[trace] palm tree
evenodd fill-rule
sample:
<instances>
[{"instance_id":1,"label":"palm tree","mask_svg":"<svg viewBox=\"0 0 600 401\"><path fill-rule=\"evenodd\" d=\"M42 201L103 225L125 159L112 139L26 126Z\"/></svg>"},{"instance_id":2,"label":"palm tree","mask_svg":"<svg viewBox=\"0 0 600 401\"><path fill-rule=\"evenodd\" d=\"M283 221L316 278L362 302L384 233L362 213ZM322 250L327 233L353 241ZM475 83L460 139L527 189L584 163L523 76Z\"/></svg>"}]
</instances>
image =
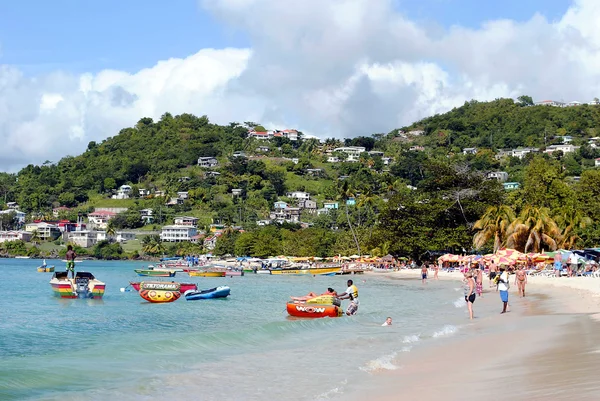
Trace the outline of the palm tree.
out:
<instances>
[{"instance_id":1,"label":"palm tree","mask_svg":"<svg viewBox=\"0 0 600 401\"><path fill-rule=\"evenodd\" d=\"M358 255L362 254L361 253L360 246L355 232L352 226L349 215L347 200L354 197L354 192L352 188L351 188L346 180L344 180L341 186L338 187L338 191L337 200L343 202L345 206L346 215L348 224L352 234L354 241L358 251Z\"/></svg>"},{"instance_id":2,"label":"palm tree","mask_svg":"<svg viewBox=\"0 0 600 401\"><path fill-rule=\"evenodd\" d=\"M506 241L507 246L518 250L522 252L541 252L546 247L551 250L556 250L561 237L560 229L550 214L550 210L545 207L539 208L532 206L526 206L517 219L512 222L509 228L509 234Z\"/></svg>"},{"instance_id":3,"label":"palm tree","mask_svg":"<svg viewBox=\"0 0 600 401\"><path fill-rule=\"evenodd\" d=\"M142 240L143 248L143 252L150 255L159 255L164 253L164 247L160 239L160 235L148 235Z\"/></svg>"},{"instance_id":4,"label":"palm tree","mask_svg":"<svg viewBox=\"0 0 600 401\"><path fill-rule=\"evenodd\" d=\"M510 224L515 220L514 212L510 206L504 205L497 206L490 206L479 220L474 224L473 228L480 231L474 236L473 244L477 250L493 239L493 247L494 253L503 245L507 238Z\"/></svg>"},{"instance_id":5,"label":"palm tree","mask_svg":"<svg viewBox=\"0 0 600 401\"><path fill-rule=\"evenodd\" d=\"M32 233L30 240L34 245L39 245L40 241L41 243L41 238L39 234L38 230L34 230Z\"/></svg>"},{"instance_id":6,"label":"palm tree","mask_svg":"<svg viewBox=\"0 0 600 401\"><path fill-rule=\"evenodd\" d=\"M112 220L107 223L106 233L107 239L110 242L114 242L116 234L116 229Z\"/></svg>"},{"instance_id":7,"label":"palm tree","mask_svg":"<svg viewBox=\"0 0 600 401\"><path fill-rule=\"evenodd\" d=\"M592 219L582 214L580 210L570 207L565 210L554 219L561 229L561 236L559 246L565 249L572 249L580 239L579 235L575 232L585 228L592 223Z\"/></svg>"}]
</instances>

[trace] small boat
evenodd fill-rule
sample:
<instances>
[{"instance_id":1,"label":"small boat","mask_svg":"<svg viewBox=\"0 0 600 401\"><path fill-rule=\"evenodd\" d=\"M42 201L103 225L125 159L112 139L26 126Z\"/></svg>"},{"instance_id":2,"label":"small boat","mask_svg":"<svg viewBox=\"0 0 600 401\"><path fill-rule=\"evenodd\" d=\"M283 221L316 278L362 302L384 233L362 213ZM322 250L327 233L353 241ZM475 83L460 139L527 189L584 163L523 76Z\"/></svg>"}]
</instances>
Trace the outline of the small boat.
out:
<instances>
[{"instance_id":1,"label":"small boat","mask_svg":"<svg viewBox=\"0 0 600 401\"><path fill-rule=\"evenodd\" d=\"M344 312L340 306L331 304L302 303L297 303L293 301L289 301L286 306L287 311L290 316L305 318L342 317Z\"/></svg>"},{"instance_id":2,"label":"small boat","mask_svg":"<svg viewBox=\"0 0 600 401\"><path fill-rule=\"evenodd\" d=\"M181 293L185 293L185 291L192 290L197 290L197 285L194 283L179 283L180 285L180 291ZM136 291L140 292L140 282L130 282L131 287L133 287Z\"/></svg>"},{"instance_id":3,"label":"small boat","mask_svg":"<svg viewBox=\"0 0 600 401\"><path fill-rule=\"evenodd\" d=\"M225 277L225 271L214 271L199 270L195 271L190 271L188 272L189 276L196 277Z\"/></svg>"},{"instance_id":4,"label":"small boat","mask_svg":"<svg viewBox=\"0 0 600 401\"><path fill-rule=\"evenodd\" d=\"M271 274L278 275L328 275L331 273L337 273L342 269L339 267L325 267L323 268L317 268L295 269L275 269L271 270Z\"/></svg>"},{"instance_id":5,"label":"small boat","mask_svg":"<svg viewBox=\"0 0 600 401\"><path fill-rule=\"evenodd\" d=\"M15 259L28 259L31 257L27 256L15 256Z\"/></svg>"},{"instance_id":6,"label":"small boat","mask_svg":"<svg viewBox=\"0 0 600 401\"><path fill-rule=\"evenodd\" d=\"M37 271L40 272L54 272L55 270L55 266L42 266L44 265L37 267Z\"/></svg>"},{"instance_id":7,"label":"small boat","mask_svg":"<svg viewBox=\"0 0 600 401\"><path fill-rule=\"evenodd\" d=\"M174 277L176 273L175 271L169 270L165 270L143 269L134 269L134 270L136 274L137 272L138 276L160 277Z\"/></svg>"},{"instance_id":8,"label":"small boat","mask_svg":"<svg viewBox=\"0 0 600 401\"><path fill-rule=\"evenodd\" d=\"M225 272L225 276L231 276L229 277L238 276L244 276L244 272L243 271L229 270Z\"/></svg>"},{"instance_id":9,"label":"small boat","mask_svg":"<svg viewBox=\"0 0 600 401\"><path fill-rule=\"evenodd\" d=\"M175 301L180 298L181 294L180 287L181 289L180 283L168 282L149 281L149 282L140 282L140 289L138 293L142 298L152 303L166 303Z\"/></svg>"},{"instance_id":10,"label":"small boat","mask_svg":"<svg viewBox=\"0 0 600 401\"><path fill-rule=\"evenodd\" d=\"M226 286L220 286L215 288L204 290L196 291L198 290L189 290L184 293L185 298L189 301L193 300L208 299L220 298L224 298L230 295L230 287Z\"/></svg>"},{"instance_id":11,"label":"small boat","mask_svg":"<svg viewBox=\"0 0 600 401\"><path fill-rule=\"evenodd\" d=\"M271 274L271 270L265 269L260 269L255 272L258 274L266 274L270 275Z\"/></svg>"},{"instance_id":12,"label":"small boat","mask_svg":"<svg viewBox=\"0 0 600 401\"><path fill-rule=\"evenodd\" d=\"M96 279L92 273L86 272L77 272L74 279L68 279L68 271L62 272L55 272L50 282L54 295L64 298L86 298L99 299L104 295L105 289L105 283Z\"/></svg>"}]
</instances>

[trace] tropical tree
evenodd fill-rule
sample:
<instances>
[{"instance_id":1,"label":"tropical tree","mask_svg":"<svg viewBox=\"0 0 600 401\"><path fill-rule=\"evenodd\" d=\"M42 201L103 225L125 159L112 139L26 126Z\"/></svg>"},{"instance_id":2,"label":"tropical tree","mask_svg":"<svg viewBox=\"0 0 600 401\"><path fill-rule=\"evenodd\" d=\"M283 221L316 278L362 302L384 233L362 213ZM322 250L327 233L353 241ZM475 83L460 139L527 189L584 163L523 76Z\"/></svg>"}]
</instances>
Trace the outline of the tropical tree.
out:
<instances>
[{"instance_id":1,"label":"tropical tree","mask_svg":"<svg viewBox=\"0 0 600 401\"><path fill-rule=\"evenodd\" d=\"M164 253L165 249L160 239L160 235L149 235L144 237L142 241L143 247L142 249L144 253L155 256L160 255Z\"/></svg>"},{"instance_id":2,"label":"tropical tree","mask_svg":"<svg viewBox=\"0 0 600 401\"><path fill-rule=\"evenodd\" d=\"M518 218L513 221L509 227L509 234L506 241L507 247L516 249L522 252L541 252L545 249L556 250L561 240L561 234L560 229L554 219L551 217L549 208L543 207L539 208L529 205L523 209Z\"/></svg>"},{"instance_id":3,"label":"tropical tree","mask_svg":"<svg viewBox=\"0 0 600 401\"><path fill-rule=\"evenodd\" d=\"M567 249L572 249L581 239L578 233L587 227L592 224L592 219L584 215L580 210L573 208L567 208L558 215L556 216L555 220L561 230L560 241L558 245L562 248Z\"/></svg>"},{"instance_id":4,"label":"tropical tree","mask_svg":"<svg viewBox=\"0 0 600 401\"><path fill-rule=\"evenodd\" d=\"M34 245L39 245L41 242L41 238L39 234L38 230L34 230L32 233L30 240Z\"/></svg>"},{"instance_id":5,"label":"tropical tree","mask_svg":"<svg viewBox=\"0 0 600 401\"><path fill-rule=\"evenodd\" d=\"M359 255L361 254L360 246L354 229L350 220L347 200L354 197L354 191L345 179L340 187L339 185L338 191L337 200L344 203L347 220L350 229Z\"/></svg>"},{"instance_id":6,"label":"tropical tree","mask_svg":"<svg viewBox=\"0 0 600 401\"><path fill-rule=\"evenodd\" d=\"M109 243L115 242L116 230L114 222L111 219L107 224L106 233L107 239Z\"/></svg>"},{"instance_id":7,"label":"tropical tree","mask_svg":"<svg viewBox=\"0 0 600 401\"><path fill-rule=\"evenodd\" d=\"M476 249L481 248L491 240L493 240L493 249L494 253L502 246L503 246L508 237L509 227L515 219L515 214L512 208L506 205L501 205L497 206L490 206L479 220L474 223L473 230L479 230L479 232L475 234L473 244Z\"/></svg>"}]
</instances>

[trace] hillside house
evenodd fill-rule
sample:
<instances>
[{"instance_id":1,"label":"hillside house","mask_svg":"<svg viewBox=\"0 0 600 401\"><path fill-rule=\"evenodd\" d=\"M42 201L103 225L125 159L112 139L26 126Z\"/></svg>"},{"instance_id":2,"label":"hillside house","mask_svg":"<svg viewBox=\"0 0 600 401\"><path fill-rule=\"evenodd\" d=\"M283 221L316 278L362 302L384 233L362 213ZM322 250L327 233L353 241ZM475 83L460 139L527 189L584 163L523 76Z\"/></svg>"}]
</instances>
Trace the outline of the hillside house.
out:
<instances>
[{"instance_id":1,"label":"hillside house","mask_svg":"<svg viewBox=\"0 0 600 401\"><path fill-rule=\"evenodd\" d=\"M511 153L512 156L521 159L527 155L527 154L532 153L539 152L539 148L516 148L518 149L513 149Z\"/></svg>"},{"instance_id":2,"label":"hillside house","mask_svg":"<svg viewBox=\"0 0 600 401\"><path fill-rule=\"evenodd\" d=\"M15 218L18 224L24 224L26 215L24 212L20 211L17 209L8 209L0 211L0 214L14 214L14 218Z\"/></svg>"},{"instance_id":3,"label":"hillside house","mask_svg":"<svg viewBox=\"0 0 600 401\"><path fill-rule=\"evenodd\" d=\"M330 156L327 158L327 162L330 163L336 163L340 162L340 161L339 157L334 156Z\"/></svg>"},{"instance_id":4,"label":"hillside house","mask_svg":"<svg viewBox=\"0 0 600 401\"><path fill-rule=\"evenodd\" d=\"M192 241L192 237L197 236L197 229L195 226L185 225L169 225L163 227L161 231L160 236L161 241L170 242L187 242Z\"/></svg>"},{"instance_id":5,"label":"hillside house","mask_svg":"<svg viewBox=\"0 0 600 401\"><path fill-rule=\"evenodd\" d=\"M487 173L486 178L489 179L493 179L503 182L507 181L508 177L508 173L507 172L499 171L497 172L491 172Z\"/></svg>"},{"instance_id":6,"label":"hillside house","mask_svg":"<svg viewBox=\"0 0 600 401\"><path fill-rule=\"evenodd\" d=\"M143 224L151 224L154 222L153 209L143 209L139 211L140 213L141 220L145 223Z\"/></svg>"},{"instance_id":7,"label":"hillside house","mask_svg":"<svg viewBox=\"0 0 600 401\"><path fill-rule=\"evenodd\" d=\"M366 147L353 146L349 146L347 147L342 147L334 149L334 152L340 152L345 153L347 156L346 162L358 162L360 159L360 154L366 151Z\"/></svg>"},{"instance_id":8,"label":"hillside house","mask_svg":"<svg viewBox=\"0 0 600 401\"><path fill-rule=\"evenodd\" d=\"M409 151L423 151L426 149L422 146L420 146L414 145L416 146L411 146L409 149Z\"/></svg>"},{"instance_id":9,"label":"hillside house","mask_svg":"<svg viewBox=\"0 0 600 401\"><path fill-rule=\"evenodd\" d=\"M116 194L112 196L112 199L129 199L132 189L130 185L123 185L118 189Z\"/></svg>"},{"instance_id":10,"label":"hillside house","mask_svg":"<svg viewBox=\"0 0 600 401\"><path fill-rule=\"evenodd\" d=\"M595 167L600 167L600 158L596 158L595 161Z\"/></svg>"},{"instance_id":11,"label":"hillside house","mask_svg":"<svg viewBox=\"0 0 600 401\"><path fill-rule=\"evenodd\" d=\"M98 241L98 236L96 231L91 231L84 230L78 231L68 233L67 236L66 241L80 247L85 248L93 247Z\"/></svg>"},{"instance_id":12,"label":"hillside house","mask_svg":"<svg viewBox=\"0 0 600 401\"><path fill-rule=\"evenodd\" d=\"M215 167L219 164L218 163L217 159L214 157L199 157L198 160L198 166L204 168L210 168Z\"/></svg>"},{"instance_id":13,"label":"hillside house","mask_svg":"<svg viewBox=\"0 0 600 401\"><path fill-rule=\"evenodd\" d=\"M306 192L300 191L293 191L295 192L290 192L286 193L286 196L290 198L302 200L306 200L310 199L310 194Z\"/></svg>"},{"instance_id":14,"label":"hillside house","mask_svg":"<svg viewBox=\"0 0 600 401\"><path fill-rule=\"evenodd\" d=\"M31 234L30 232L22 231L0 231L0 243L15 241L19 241L29 242L31 238Z\"/></svg>"},{"instance_id":15,"label":"hillside house","mask_svg":"<svg viewBox=\"0 0 600 401\"><path fill-rule=\"evenodd\" d=\"M324 173L323 169L319 168L314 168L312 169L306 169L305 172L307 176L319 177L324 175Z\"/></svg>"},{"instance_id":16,"label":"hillside house","mask_svg":"<svg viewBox=\"0 0 600 401\"><path fill-rule=\"evenodd\" d=\"M462 151L463 154L466 155L475 155L477 152L477 148L464 148Z\"/></svg>"},{"instance_id":17,"label":"hillside house","mask_svg":"<svg viewBox=\"0 0 600 401\"><path fill-rule=\"evenodd\" d=\"M317 204L316 202L312 200L307 199L305 200L300 200L298 203L298 207L301 209L306 210L312 213L313 212L317 210Z\"/></svg>"},{"instance_id":18,"label":"hillside house","mask_svg":"<svg viewBox=\"0 0 600 401\"><path fill-rule=\"evenodd\" d=\"M232 157L236 158L238 157L245 158L247 157L245 153L246 152L241 151L237 151L233 153Z\"/></svg>"},{"instance_id":19,"label":"hillside house","mask_svg":"<svg viewBox=\"0 0 600 401\"><path fill-rule=\"evenodd\" d=\"M267 140L273 137L273 131L257 131L251 130L253 131L249 131L248 136L250 138L252 138L260 140Z\"/></svg>"},{"instance_id":20,"label":"hillside house","mask_svg":"<svg viewBox=\"0 0 600 401\"><path fill-rule=\"evenodd\" d=\"M408 131L407 134L413 136L419 136L424 134L426 132L423 130L410 130L412 131Z\"/></svg>"},{"instance_id":21,"label":"hillside house","mask_svg":"<svg viewBox=\"0 0 600 401\"><path fill-rule=\"evenodd\" d=\"M504 189L508 191L509 190L515 190L520 188L520 184L517 182L505 182L504 184L503 182Z\"/></svg>"},{"instance_id":22,"label":"hillside house","mask_svg":"<svg viewBox=\"0 0 600 401\"><path fill-rule=\"evenodd\" d=\"M264 152L265 153L270 151L270 148L267 146L260 146L256 148L256 151L260 152Z\"/></svg>"},{"instance_id":23,"label":"hillside house","mask_svg":"<svg viewBox=\"0 0 600 401\"><path fill-rule=\"evenodd\" d=\"M384 156L384 152L380 151L371 151L367 152L370 156L375 157L382 157Z\"/></svg>"},{"instance_id":24,"label":"hillside house","mask_svg":"<svg viewBox=\"0 0 600 401\"><path fill-rule=\"evenodd\" d=\"M337 202L333 202L329 201L331 202L324 202L323 207L326 209L338 209L339 207L339 203Z\"/></svg>"},{"instance_id":25,"label":"hillside house","mask_svg":"<svg viewBox=\"0 0 600 401\"><path fill-rule=\"evenodd\" d=\"M174 224L180 226L197 226L198 221L199 219L195 217L184 216L174 217Z\"/></svg>"},{"instance_id":26,"label":"hillside house","mask_svg":"<svg viewBox=\"0 0 600 401\"><path fill-rule=\"evenodd\" d=\"M300 217L301 209L299 208L291 208L289 207L284 209L279 209L270 213L270 219L277 222L282 223L284 222L295 223L300 221Z\"/></svg>"},{"instance_id":27,"label":"hillside house","mask_svg":"<svg viewBox=\"0 0 600 401\"><path fill-rule=\"evenodd\" d=\"M58 238L61 234L60 230L56 224L52 224L45 222L39 222L37 223L28 223L25 227L25 231L32 233L36 231L39 237L42 241L52 241Z\"/></svg>"},{"instance_id":28,"label":"hillside house","mask_svg":"<svg viewBox=\"0 0 600 401\"><path fill-rule=\"evenodd\" d=\"M274 209L284 209L288 207L288 204L286 202L280 201L276 201L278 202L274 202Z\"/></svg>"},{"instance_id":29,"label":"hillside house","mask_svg":"<svg viewBox=\"0 0 600 401\"><path fill-rule=\"evenodd\" d=\"M20 207L19 206L16 202L7 202L6 205L7 209L12 210L19 210Z\"/></svg>"},{"instance_id":30,"label":"hillside house","mask_svg":"<svg viewBox=\"0 0 600 401\"><path fill-rule=\"evenodd\" d=\"M231 190L232 194L233 197L237 197L242 196L243 192L243 189L239 188L235 188Z\"/></svg>"},{"instance_id":31,"label":"hillside house","mask_svg":"<svg viewBox=\"0 0 600 401\"><path fill-rule=\"evenodd\" d=\"M566 154L567 153L575 152L579 147L571 145L572 144L562 144L558 145L551 145L547 147L544 153L551 154L555 152L556 151L561 151Z\"/></svg>"},{"instance_id":32,"label":"hillside house","mask_svg":"<svg viewBox=\"0 0 600 401\"><path fill-rule=\"evenodd\" d=\"M60 207L53 208L53 212L52 210L53 216L54 218L58 218L61 213L65 213L71 210L70 208L64 206L60 206Z\"/></svg>"},{"instance_id":33,"label":"hillside house","mask_svg":"<svg viewBox=\"0 0 600 401\"><path fill-rule=\"evenodd\" d=\"M116 216L116 212L106 211L95 211L95 212L88 214L88 219L91 229L99 228L100 229L106 229L108 221Z\"/></svg>"},{"instance_id":34,"label":"hillside house","mask_svg":"<svg viewBox=\"0 0 600 401\"><path fill-rule=\"evenodd\" d=\"M144 188L140 188L139 190L138 188L138 193L140 197L145 197L150 195L150 190Z\"/></svg>"},{"instance_id":35,"label":"hillside house","mask_svg":"<svg viewBox=\"0 0 600 401\"><path fill-rule=\"evenodd\" d=\"M551 100L544 100L542 101L533 103L536 105L540 105L558 107L564 107L567 105L563 102Z\"/></svg>"},{"instance_id":36,"label":"hillside house","mask_svg":"<svg viewBox=\"0 0 600 401\"><path fill-rule=\"evenodd\" d=\"M382 157L382 161L385 166L387 166L393 163L394 159L391 157Z\"/></svg>"}]
</instances>

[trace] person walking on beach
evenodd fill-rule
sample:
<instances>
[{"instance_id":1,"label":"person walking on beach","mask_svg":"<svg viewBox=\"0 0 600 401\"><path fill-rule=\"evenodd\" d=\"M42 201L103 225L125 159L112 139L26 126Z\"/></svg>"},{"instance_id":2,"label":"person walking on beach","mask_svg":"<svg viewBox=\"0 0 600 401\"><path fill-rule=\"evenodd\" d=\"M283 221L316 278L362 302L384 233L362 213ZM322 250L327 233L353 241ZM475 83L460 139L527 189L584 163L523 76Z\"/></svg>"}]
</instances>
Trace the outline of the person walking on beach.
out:
<instances>
[{"instance_id":1,"label":"person walking on beach","mask_svg":"<svg viewBox=\"0 0 600 401\"><path fill-rule=\"evenodd\" d=\"M434 277L432 277L436 280L439 280L438 276L439 270L439 265L437 264L433 264L435 265L432 265L434 272Z\"/></svg>"},{"instance_id":2,"label":"person walking on beach","mask_svg":"<svg viewBox=\"0 0 600 401\"><path fill-rule=\"evenodd\" d=\"M497 267L494 261L492 261L489 271L489 276L490 284L489 286L491 289L494 284L495 286L495 280L497 273Z\"/></svg>"},{"instance_id":3,"label":"person walking on beach","mask_svg":"<svg viewBox=\"0 0 600 401\"><path fill-rule=\"evenodd\" d=\"M77 256L74 250L73 249L72 245L67 245L66 261L67 278L70 271L72 274L72 278L74 279L75 278L75 274L74 270L75 266L75 259Z\"/></svg>"},{"instance_id":4,"label":"person walking on beach","mask_svg":"<svg viewBox=\"0 0 600 401\"><path fill-rule=\"evenodd\" d=\"M508 299L509 281L508 274L504 266L501 266L499 270L500 270L500 274L498 280L498 289L500 293L500 297L503 304L503 309L501 313L503 314L507 312L508 303Z\"/></svg>"},{"instance_id":5,"label":"person walking on beach","mask_svg":"<svg viewBox=\"0 0 600 401\"><path fill-rule=\"evenodd\" d=\"M482 297L483 285L483 272L481 269L477 269L476 272L475 278L476 286L476 292L478 297Z\"/></svg>"},{"instance_id":6,"label":"person walking on beach","mask_svg":"<svg viewBox=\"0 0 600 401\"><path fill-rule=\"evenodd\" d=\"M428 272L427 265L425 264L423 264L421 269L422 283L425 284L426 282Z\"/></svg>"},{"instance_id":7,"label":"person walking on beach","mask_svg":"<svg viewBox=\"0 0 600 401\"><path fill-rule=\"evenodd\" d=\"M475 287L475 283L473 277L473 272L469 271L465 273L464 288L464 294L468 309L469 313L469 317L472 321L473 317L473 304L475 300L476 296L475 291L476 291Z\"/></svg>"},{"instance_id":8,"label":"person walking on beach","mask_svg":"<svg viewBox=\"0 0 600 401\"><path fill-rule=\"evenodd\" d=\"M349 316L356 314L359 305L358 296L358 288L354 285L352 280L348 280L347 283L348 287L344 293L339 297L340 300L345 299L350 299L350 303L347 309L346 314Z\"/></svg>"},{"instance_id":9,"label":"person walking on beach","mask_svg":"<svg viewBox=\"0 0 600 401\"><path fill-rule=\"evenodd\" d=\"M527 283L527 275L522 266L520 266L515 275L515 284L517 285L519 296L524 297L525 297L525 286Z\"/></svg>"}]
</instances>

